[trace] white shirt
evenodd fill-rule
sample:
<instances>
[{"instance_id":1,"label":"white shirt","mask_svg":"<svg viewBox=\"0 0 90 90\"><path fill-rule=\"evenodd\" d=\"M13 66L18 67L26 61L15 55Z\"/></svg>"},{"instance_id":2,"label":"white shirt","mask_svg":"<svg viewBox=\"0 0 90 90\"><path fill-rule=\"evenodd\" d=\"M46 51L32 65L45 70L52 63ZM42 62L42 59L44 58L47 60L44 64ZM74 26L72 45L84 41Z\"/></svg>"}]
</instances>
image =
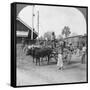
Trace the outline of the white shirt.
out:
<instances>
[{"instance_id":1,"label":"white shirt","mask_svg":"<svg viewBox=\"0 0 90 90\"><path fill-rule=\"evenodd\" d=\"M84 52L86 51L86 47L84 46L82 49L83 53Z\"/></svg>"},{"instance_id":2,"label":"white shirt","mask_svg":"<svg viewBox=\"0 0 90 90\"><path fill-rule=\"evenodd\" d=\"M63 65L62 55L60 54L58 54L58 57L57 66L62 67Z\"/></svg>"}]
</instances>

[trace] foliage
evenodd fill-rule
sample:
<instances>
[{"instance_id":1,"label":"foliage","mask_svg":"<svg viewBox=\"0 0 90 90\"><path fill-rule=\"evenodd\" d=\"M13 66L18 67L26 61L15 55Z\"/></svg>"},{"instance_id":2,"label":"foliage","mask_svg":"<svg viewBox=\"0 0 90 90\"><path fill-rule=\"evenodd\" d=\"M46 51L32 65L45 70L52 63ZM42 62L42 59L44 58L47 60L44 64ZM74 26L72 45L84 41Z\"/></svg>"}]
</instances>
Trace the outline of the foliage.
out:
<instances>
[{"instance_id":1,"label":"foliage","mask_svg":"<svg viewBox=\"0 0 90 90\"><path fill-rule=\"evenodd\" d=\"M48 40L51 40L51 32L48 32L44 33L44 38Z\"/></svg>"},{"instance_id":2,"label":"foliage","mask_svg":"<svg viewBox=\"0 0 90 90\"><path fill-rule=\"evenodd\" d=\"M65 26L62 31L62 35L65 35L66 39L71 33L70 28L67 26Z\"/></svg>"},{"instance_id":3,"label":"foliage","mask_svg":"<svg viewBox=\"0 0 90 90\"><path fill-rule=\"evenodd\" d=\"M63 40L63 36L62 35L58 35L57 39L59 40Z\"/></svg>"},{"instance_id":4,"label":"foliage","mask_svg":"<svg viewBox=\"0 0 90 90\"><path fill-rule=\"evenodd\" d=\"M44 34L44 38L48 40L54 40L55 38L55 32L47 32Z\"/></svg>"}]
</instances>

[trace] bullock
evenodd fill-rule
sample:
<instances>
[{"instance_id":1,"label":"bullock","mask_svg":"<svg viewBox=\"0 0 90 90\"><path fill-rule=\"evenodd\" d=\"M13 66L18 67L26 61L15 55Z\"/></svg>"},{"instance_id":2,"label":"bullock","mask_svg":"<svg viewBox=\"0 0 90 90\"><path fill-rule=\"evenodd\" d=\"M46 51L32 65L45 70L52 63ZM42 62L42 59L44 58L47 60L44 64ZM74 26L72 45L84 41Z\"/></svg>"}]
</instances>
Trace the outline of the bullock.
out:
<instances>
[{"instance_id":1,"label":"bullock","mask_svg":"<svg viewBox=\"0 0 90 90\"><path fill-rule=\"evenodd\" d=\"M35 58L36 60L36 65L37 65L38 61L40 66L40 61L43 60L44 57L47 57L48 59L48 65L49 63L50 56L52 52L52 50L53 49L44 47L40 48L35 47L33 48L28 50L27 55L31 55L33 58L33 63Z\"/></svg>"}]
</instances>

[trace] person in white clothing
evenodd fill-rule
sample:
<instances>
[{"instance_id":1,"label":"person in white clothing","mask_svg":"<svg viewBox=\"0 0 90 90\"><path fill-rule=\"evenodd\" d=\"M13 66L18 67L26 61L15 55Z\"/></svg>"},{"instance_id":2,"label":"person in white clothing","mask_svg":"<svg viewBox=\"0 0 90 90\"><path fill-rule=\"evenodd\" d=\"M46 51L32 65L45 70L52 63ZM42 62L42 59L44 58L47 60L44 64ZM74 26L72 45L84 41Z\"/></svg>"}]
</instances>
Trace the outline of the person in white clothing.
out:
<instances>
[{"instance_id":1,"label":"person in white clothing","mask_svg":"<svg viewBox=\"0 0 90 90\"><path fill-rule=\"evenodd\" d=\"M58 52L58 55L57 66L59 70L62 70L63 66L62 53L61 48Z\"/></svg>"},{"instance_id":2,"label":"person in white clothing","mask_svg":"<svg viewBox=\"0 0 90 90\"><path fill-rule=\"evenodd\" d=\"M85 59L86 53L86 46L83 46L82 49L82 55L81 62L82 64L85 63Z\"/></svg>"}]
</instances>

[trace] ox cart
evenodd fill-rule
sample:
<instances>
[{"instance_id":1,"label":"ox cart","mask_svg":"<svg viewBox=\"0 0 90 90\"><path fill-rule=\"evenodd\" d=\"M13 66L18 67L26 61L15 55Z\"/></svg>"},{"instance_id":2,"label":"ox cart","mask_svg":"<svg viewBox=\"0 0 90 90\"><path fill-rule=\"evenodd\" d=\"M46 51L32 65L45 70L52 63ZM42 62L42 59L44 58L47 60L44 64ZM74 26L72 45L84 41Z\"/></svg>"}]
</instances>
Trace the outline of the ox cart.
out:
<instances>
[{"instance_id":1,"label":"ox cart","mask_svg":"<svg viewBox=\"0 0 90 90\"><path fill-rule=\"evenodd\" d=\"M68 62L70 62L71 58L72 55L70 49L69 51L69 47L68 47L64 44L60 44L58 45L54 48L50 47L50 46L36 45L32 45L28 46L26 52L27 52L26 55L31 55L33 58L33 62L35 62L37 66L37 64L38 62L40 66L40 64L43 60L45 58L47 62L48 65L50 63L50 59L53 58L56 60L57 63L58 53L58 48L61 48L63 53L63 57L62 55L63 59L63 61Z\"/></svg>"},{"instance_id":2,"label":"ox cart","mask_svg":"<svg viewBox=\"0 0 90 90\"><path fill-rule=\"evenodd\" d=\"M37 66L37 62L40 66L40 63L45 60L42 60L45 58L47 62L47 64L49 64L52 57L53 58L54 58L57 63L58 56L58 52L56 48L54 49L53 49L49 47L31 47L33 48L29 48L27 52L27 55L31 55L33 58L33 62L35 62ZM69 63L71 59L71 55L69 51L68 53L64 48L63 53L63 57L62 55L63 59L63 62L65 62Z\"/></svg>"},{"instance_id":3,"label":"ox cart","mask_svg":"<svg viewBox=\"0 0 90 90\"><path fill-rule=\"evenodd\" d=\"M38 62L40 66L40 64L43 60L44 57L47 61L47 64L49 64L50 60L50 58L54 57L57 61L56 57L57 55L57 53L50 47L43 47L39 46L41 47L33 46L27 50L27 54L25 55L31 55L33 58L33 62L35 62L37 66L37 64Z\"/></svg>"}]
</instances>

